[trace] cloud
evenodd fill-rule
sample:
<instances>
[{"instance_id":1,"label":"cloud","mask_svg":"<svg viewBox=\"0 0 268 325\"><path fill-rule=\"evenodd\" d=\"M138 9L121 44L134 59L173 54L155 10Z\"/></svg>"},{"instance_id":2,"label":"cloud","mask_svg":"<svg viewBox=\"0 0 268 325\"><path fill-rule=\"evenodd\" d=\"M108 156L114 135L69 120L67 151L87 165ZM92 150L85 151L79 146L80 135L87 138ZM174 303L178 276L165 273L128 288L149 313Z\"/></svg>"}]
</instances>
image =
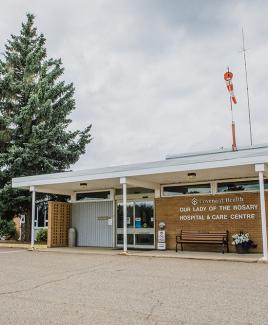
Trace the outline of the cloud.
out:
<instances>
[{"instance_id":1,"label":"cloud","mask_svg":"<svg viewBox=\"0 0 268 325\"><path fill-rule=\"evenodd\" d=\"M268 115L266 108L267 96L266 74L268 42L266 38L268 23L266 16L268 5L263 1L228 1L224 2L208 1L179 1L147 0L123 1L119 0L93 1L66 1L58 0L53 2L12 0L3 3L0 15L0 25L2 32L0 38L1 50L10 33L18 32L21 22L25 17L25 12L35 12L38 29L44 33L47 39L48 54L53 57L62 57L65 68L65 77L67 81L73 81L76 88L76 110L72 115L74 128L81 128L92 122L94 141L87 147L87 152L74 167L76 169L163 159L166 154L231 146L231 116L228 105L228 97L223 77L227 65L234 73L234 85L238 103L234 109L237 131L237 145L249 145L247 103L246 98L244 69L241 51L241 29L244 25L246 34L248 66L254 142L259 143L268 142L268 137L266 123Z\"/></svg>"}]
</instances>

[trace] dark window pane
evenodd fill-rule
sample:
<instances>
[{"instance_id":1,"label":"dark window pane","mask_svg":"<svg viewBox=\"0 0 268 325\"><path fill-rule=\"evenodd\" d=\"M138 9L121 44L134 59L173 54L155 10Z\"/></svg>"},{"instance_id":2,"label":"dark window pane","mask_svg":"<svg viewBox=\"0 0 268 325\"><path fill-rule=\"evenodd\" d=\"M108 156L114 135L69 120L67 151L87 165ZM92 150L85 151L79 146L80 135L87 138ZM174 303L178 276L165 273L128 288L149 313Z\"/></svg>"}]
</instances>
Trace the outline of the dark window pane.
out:
<instances>
[{"instance_id":1,"label":"dark window pane","mask_svg":"<svg viewBox=\"0 0 268 325\"><path fill-rule=\"evenodd\" d=\"M37 227L44 227L45 225L45 211L44 206L40 206L39 208L38 206L38 222Z\"/></svg>"},{"instance_id":2,"label":"dark window pane","mask_svg":"<svg viewBox=\"0 0 268 325\"><path fill-rule=\"evenodd\" d=\"M143 194L154 193L154 190L150 189L142 188L136 187L138 188L128 188L127 191L128 194ZM118 195L122 195L123 193L122 189L120 188L121 189L116 189L116 190L115 194Z\"/></svg>"},{"instance_id":3,"label":"dark window pane","mask_svg":"<svg viewBox=\"0 0 268 325\"><path fill-rule=\"evenodd\" d=\"M99 192L91 192L77 193L76 195L76 199L77 201L90 200L95 200L108 199L112 198L110 196L110 191L103 191Z\"/></svg>"},{"instance_id":4,"label":"dark window pane","mask_svg":"<svg viewBox=\"0 0 268 325\"><path fill-rule=\"evenodd\" d=\"M137 245L154 245L154 235L152 234L137 234L135 238L136 244Z\"/></svg>"},{"instance_id":5,"label":"dark window pane","mask_svg":"<svg viewBox=\"0 0 268 325\"><path fill-rule=\"evenodd\" d=\"M218 192L223 192L242 191L258 191L259 189L259 184L258 180L255 180L251 181L246 181L232 182L228 182L218 183L217 188L218 186ZM264 183L264 188L267 189L268 189L268 180L265 180Z\"/></svg>"},{"instance_id":6,"label":"dark window pane","mask_svg":"<svg viewBox=\"0 0 268 325\"><path fill-rule=\"evenodd\" d=\"M133 227L134 217L133 207L133 203L132 202L128 202L127 205L127 227ZM122 203L118 203L117 208L117 228L123 228L123 205Z\"/></svg>"},{"instance_id":7,"label":"dark window pane","mask_svg":"<svg viewBox=\"0 0 268 325\"><path fill-rule=\"evenodd\" d=\"M163 195L166 196L184 195L191 194L210 194L211 192L211 188L210 184L201 184L199 185L187 185L183 186L179 185L169 186L164 186L163 189Z\"/></svg>"},{"instance_id":8,"label":"dark window pane","mask_svg":"<svg viewBox=\"0 0 268 325\"><path fill-rule=\"evenodd\" d=\"M153 202L135 202L135 228L153 228L154 226L154 215Z\"/></svg>"},{"instance_id":9,"label":"dark window pane","mask_svg":"<svg viewBox=\"0 0 268 325\"><path fill-rule=\"evenodd\" d=\"M127 234L127 244L129 245L133 245L134 241L134 235L130 234ZM123 234L118 234L117 237L117 244L119 245L123 245Z\"/></svg>"}]
</instances>

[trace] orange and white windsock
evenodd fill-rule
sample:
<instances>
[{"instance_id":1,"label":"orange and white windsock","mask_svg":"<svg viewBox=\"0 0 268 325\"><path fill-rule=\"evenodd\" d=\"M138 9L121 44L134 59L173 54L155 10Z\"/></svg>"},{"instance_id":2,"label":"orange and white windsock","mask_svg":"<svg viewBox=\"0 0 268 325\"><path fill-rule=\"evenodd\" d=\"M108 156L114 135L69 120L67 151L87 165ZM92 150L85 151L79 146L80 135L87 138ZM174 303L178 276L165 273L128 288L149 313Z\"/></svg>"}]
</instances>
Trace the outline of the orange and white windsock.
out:
<instances>
[{"instance_id":1,"label":"orange and white windsock","mask_svg":"<svg viewBox=\"0 0 268 325\"><path fill-rule=\"evenodd\" d=\"M224 75L224 79L225 79L228 91L230 95L231 99L234 104L237 104L237 100L234 94L233 87L232 79L233 77L233 73L229 71L227 71Z\"/></svg>"}]
</instances>

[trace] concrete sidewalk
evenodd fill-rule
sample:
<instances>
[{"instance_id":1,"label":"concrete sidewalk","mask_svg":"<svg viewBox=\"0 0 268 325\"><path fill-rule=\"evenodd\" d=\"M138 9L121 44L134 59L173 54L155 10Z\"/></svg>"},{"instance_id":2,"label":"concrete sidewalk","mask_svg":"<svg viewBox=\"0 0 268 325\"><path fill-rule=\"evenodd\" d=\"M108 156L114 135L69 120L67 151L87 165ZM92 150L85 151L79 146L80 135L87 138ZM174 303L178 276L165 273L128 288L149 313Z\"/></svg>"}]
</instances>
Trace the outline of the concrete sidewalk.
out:
<instances>
[{"instance_id":1,"label":"concrete sidewalk","mask_svg":"<svg viewBox=\"0 0 268 325\"><path fill-rule=\"evenodd\" d=\"M126 253L123 253L122 250L116 249L103 248L87 247L79 247L71 248L64 247L60 248L37 248L38 251L43 252L47 252L69 254L84 254L107 255L122 255L143 257L158 258L170 258L183 259L204 260L223 261L238 262L253 263L262 262L261 257L262 259L262 254L246 254L226 253L224 254L212 252L198 252L190 251L176 252L173 250L160 251L156 250L130 250Z\"/></svg>"}]
</instances>

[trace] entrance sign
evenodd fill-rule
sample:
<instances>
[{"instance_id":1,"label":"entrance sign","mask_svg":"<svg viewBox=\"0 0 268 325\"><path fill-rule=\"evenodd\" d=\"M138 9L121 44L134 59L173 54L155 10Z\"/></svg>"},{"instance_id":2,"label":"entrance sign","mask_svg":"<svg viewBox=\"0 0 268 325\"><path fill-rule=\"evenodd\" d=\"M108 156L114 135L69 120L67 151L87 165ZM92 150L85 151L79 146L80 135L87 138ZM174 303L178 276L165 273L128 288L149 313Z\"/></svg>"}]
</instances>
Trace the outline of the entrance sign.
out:
<instances>
[{"instance_id":1,"label":"entrance sign","mask_svg":"<svg viewBox=\"0 0 268 325\"><path fill-rule=\"evenodd\" d=\"M249 202L247 202L243 196L234 196L236 197L212 198L207 199L194 197L191 200L191 204L183 205L178 208L179 216L179 221L216 221L241 220L256 219L257 216L256 213L258 210L258 204Z\"/></svg>"}]
</instances>

